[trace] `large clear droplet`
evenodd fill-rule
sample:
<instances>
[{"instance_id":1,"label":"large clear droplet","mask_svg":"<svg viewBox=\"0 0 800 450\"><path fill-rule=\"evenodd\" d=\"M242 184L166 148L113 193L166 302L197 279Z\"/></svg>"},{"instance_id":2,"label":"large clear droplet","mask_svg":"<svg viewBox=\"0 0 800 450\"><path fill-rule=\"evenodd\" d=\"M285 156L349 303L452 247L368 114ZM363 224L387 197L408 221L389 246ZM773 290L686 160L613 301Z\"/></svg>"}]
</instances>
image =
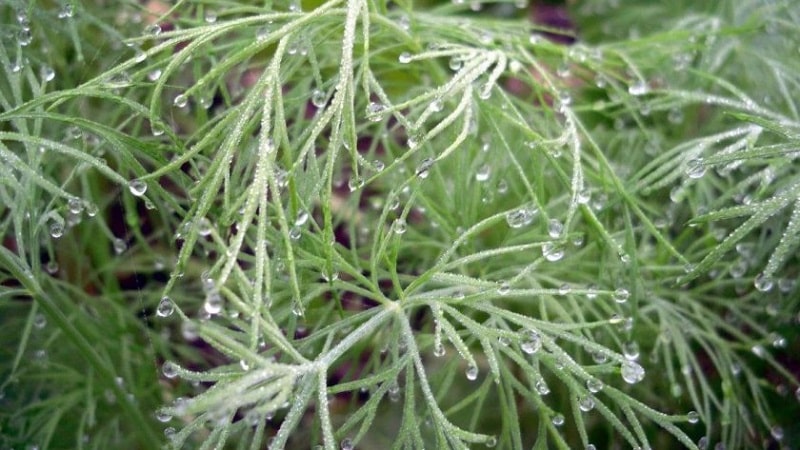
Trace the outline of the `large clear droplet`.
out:
<instances>
[{"instance_id":1,"label":"large clear droplet","mask_svg":"<svg viewBox=\"0 0 800 450\"><path fill-rule=\"evenodd\" d=\"M541 349L542 345L542 341L540 335L536 331L532 330L526 330L523 334L520 344L520 347L523 352L527 354L535 354Z\"/></svg>"},{"instance_id":2,"label":"large clear droplet","mask_svg":"<svg viewBox=\"0 0 800 450\"><path fill-rule=\"evenodd\" d=\"M624 303L629 299L630 295L629 291L627 289L623 288L619 288L614 291L613 296L615 302L620 303Z\"/></svg>"},{"instance_id":3,"label":"large clear droplet","mask_svg":"<svg viewBox=\"0 0 800 450\"><path fill-rule=\"evenodd\" d=\"M542 251L543 255L547 261L553 262L558 261L563 258L564 254L563 247L557 244L550 242L546 242L542 247Z\"/></svg>"},{"instance_id":4,"label":"large clear droplet","mask_svg":"<svg viewBox=\"0 0 800 450\"><path fill-rule=\"evenodd\" d=\"M223 299L221 295L217 292L210 292L206 297L204 304L204 310L209 314L213 315L218 314L221 312L223 305Z\"/></svg>"},{"instance_id":5,"label":"large clear droplet","mask_svg":"<svg viewBox=\"0 0 800 450\"><path fill-rule=\"evenodd\" d=\"M637 363L633 361L625 361L621 367L621 374L624 381L630 384L635 384L643 380L645 375L645 371L643 367Z\"/></svg>"},{"instance_id":6,"label":"large clear droplet","mask_svg":"<svg viewBox=\"0 0 800 450\"><path fill-rule=\"evenodd\" d=\"M171 379L175 378L178 374L179 367L174 362L170 361L165 361L162 366L162 373L166 378Z\"/></svg>"},{"instance_id":7,"label":"large clear droplet","mask_svg":"<svg viewBox=\"0 0 800 450\"><path fill-rule=\"evenodd\" d=\"M404 52L399 55L398 60L401 64L407 64L411 62L412 58L411 54L408 52Z\"/></svg>"},{"instance_id":8,"label":"large clear droplet","mask_svg":"<svg viewBox=\"0 0 800 450\"><path fill-rule=\"evenodd\" d=\"M477 366L473 364L470 364L467 368L465 372L467 380L474 381L476 380L478 376L479 370Z\"/></svg>"},{"instance_id":9,"label":"large clear droplet","mask_svg":"<svg viewBox=\"0 0 800 450\"><path fill-rule=\"evenodd\" d=\"M636 96L639 96L647 94L649 90L647 83L643 80L638 80L629 86L628 89L629 94Z\"/></svg>"},{"instance_id":10,"label":"large clear droplet","mask_svg":"<svg viewBox=\"0 0 800 450\"><path fill-rule=\"evenodd\" d=\"M550 237L555 239L560 237L563 233L564 229L564 225L559 220L555 219L550 219L548 223L548 233Z\"/></svg>"},{"instance_id":11,"label":"large clear droplet","mask_svg":"<svg viewBox=\"0 0 800 450\"><path fill-rule=\"evenodd\" d=\"M774 280L771 276L761 273L755 278L754 285L756 289L762 292L768 292L773 288L774 284Z\"/></svg>"},{"instance_id":12,"label":"large clear droplet","mask_svg":"<svg viewBox=\"0 0 800 450\"><path fill-rule=\"evenodd\" d=\"M424 179L428 177L431 168L436 161L432 158L424 158L420 163L416 169L415 173L419 178Z\"/></svg>"},{"instance_id":13,"label":"large clear droplet","mask_svg":"<svg viewBox=\"0 0 800 450\"><path fill-rule=\"evenodd\" d=\"M63 236L64 230L64 223L60 221L55 221L50 224L49 228L49 232L51 236L55 239L57 239Z\"/></svg>"},{"instance_id":14,"label":"large clear droplet","mask_svg":"<svg viewBox=\"0 0 800 450\"><path fill-rule=\"evenodd\" d=\"M596 393L603 389L603 384L601 380L594 378L590 378L592 379L587 380L586 384L587 388L591 393Z\"/></svg>"},{"instance_id":15,"label":"large clear droplet","mask_svg":"<svg viewBox=\"0 0 800 450\"><path fill-rule=\"evenodd\" d=\"M515 210L507 212L505 217L508 225L512 228L520 228L531 224L538 211L537 209L529 207L522 207Z\"/></svg>"},{"instance_id":16,"label":"large clear droplet","mask_svg":"<svg viewBox=\"0 0 800 450\"><path fill-rule=\"evenodd\" d=\"M161 298L156 309L156 315L163 318L168 317L173 314L174 310L174 304L168 295Z\"/></svg>"},{"instance_id":17,"label":"large clear droplet","mask_svg":"<svg viewBox=\"0 0 800 450\"><path fill-rule=\"evenodd\" d=\"M326 93L320 89L316 89L312 91L311 102L314 106L318 108L322 108L326 106L327 98Z\"/></svg>"},{"instance_id":18,"label":"large clear droplet","mask_svg":"<svg viewBox=\"0 0 800 450\"><path fill-rule=\"evenodd\" d=\"M372 122L378 122L382 120L385 114L386 107L382 104L377 102L370 102L366 108L366 115L368 120Z\"/></svg>"},{"instance_id":19,"label":"large clear droplet","mask_svg":"<svg viewBox=\"0 0 800 450\"><path fill-rule=\"evenodd\" d=\"M140 180L133 180L129 182L129 190L131 194L135 196L140 197L144 195L147 189L147 185L144 181Z\"/></svg>"},{"instance_id":20,"label":"large clear droplet","mask_svg":"<svg viewBox=\"0 0 800 450\"><path fill-rule=\"evenodd\" d=\"M578 403L580 411L586 412L590 411L594 408L595 404L594 399L590 396L583 396L578 399Z\"/></svg>"},{"instance_id":21,"label":"large clear droplet","mask_svg":"<svg viewBox=\"0 0 800 450\"><path fill-rule=\"evenodd\" d=\"M475 177L476 181L481 182L487 181L490 177L491 173L491 166L488 164L484 164L476 170Z\"/></svg>"},{"instance_id":22,"label":"large clear droplet","mask_svg":"<svg viewBox=\"0 0 800 450\"><path fill-rule=\"evenodd\" d=\"M179 108L183 108L187 106L188 104L188 97L184 94L180 94L175 97L173 101L173 105Z\"/></svg>"}]
</instances>

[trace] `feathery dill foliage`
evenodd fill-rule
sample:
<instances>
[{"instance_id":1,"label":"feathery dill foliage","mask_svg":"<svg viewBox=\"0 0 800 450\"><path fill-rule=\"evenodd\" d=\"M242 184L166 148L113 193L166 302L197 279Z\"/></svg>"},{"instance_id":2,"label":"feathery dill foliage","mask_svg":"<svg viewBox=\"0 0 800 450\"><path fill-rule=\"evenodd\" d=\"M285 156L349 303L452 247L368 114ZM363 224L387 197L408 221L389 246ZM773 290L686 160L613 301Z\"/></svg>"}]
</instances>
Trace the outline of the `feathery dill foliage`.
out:
<instances>
[{"instance_id":1,"label":"feathery dill foliage","mask_svg":"<svg viewBox=\"0 0 800 450\"><path fill-rule=\"evenodd\" d=\"M0 440L3 448L247 448L538 448L709 448L719 442L731 449L797 439L798 360L786 356L797 348L800 217L800 120L796 93L800 88L800 8L794 1L726 1L709 9L692 2L580 2L572 12L582 36L574 45L557 44L546 37L562 31L534 27L515 3L393 4L363 0L264 4L195 0L143 7L137 2L109 5L8 2L1 5L0 88L0 337Z\"/></svg>"}]
</instances>

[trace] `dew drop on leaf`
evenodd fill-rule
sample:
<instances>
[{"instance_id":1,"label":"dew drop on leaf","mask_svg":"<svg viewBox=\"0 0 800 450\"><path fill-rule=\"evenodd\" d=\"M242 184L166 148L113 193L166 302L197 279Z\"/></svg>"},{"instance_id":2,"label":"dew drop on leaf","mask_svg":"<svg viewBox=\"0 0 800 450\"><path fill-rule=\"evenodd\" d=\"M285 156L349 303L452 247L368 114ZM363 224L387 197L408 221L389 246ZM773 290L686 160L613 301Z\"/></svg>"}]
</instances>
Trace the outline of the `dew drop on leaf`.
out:
<instances>
[{"instance_id":1,"label":"dew drop on leaf","mask_svg":"<svg viewBox=\"0 0 800 450\"><path fill-rule=\"evenodd\" d=\"M523 335L520 343L520 347L523 352L527 354L535 354L541 349L542 345L542 341L540 335L536 331L532 330L527 330L522 333Z\"/></svg>"},{"instance_id":2,"label":"dew drop on leaf","mask_svg":"<svg viewBox=\"0 0 800 450\"><path fill-rule=\"evenodd\" d=\"M639 96L647 94L649 90L647 83L643 80L638 80L629 86L628 89L629 94L636 96Z\"/></svg>"},{"instance_id":3,"label":"dew drop on leaf","mask_svg":"<svg viewBox=\"0 0 800 450\"><path fill-rule=\"evenodd\" d=\"M552 419L552 422L555 426L559 427L563 425L565 421L565 419L563 415L559 413L560 414L556 414Z\"/></svg>"},{"instance_id":4,"label":"dew drop on leaf","mask_svg":"<svg viewBox=\"0 0 800 450\"><path fill-rule=\"evenodd\" d=\"M168 295L161 298L156 309L156 314L160 317L168 317L173 314L174 310L174 304Z\"/></svg>"},{"instance_id":5,"label":"dew drop on leaf","mask_svg":"<svg viewBox=\"0 0 800 450\"><path fill-rule=\"evenodd\" d=\"M179 108L183 108L187 106L188 104L188 97L184 94L180 94L175 97L173 101L173 105Z\"/></svg>"},{"instance_id":6,"label":"dew drop on leaf","mask_svg":"<svg viewBox=\"0 0 800 450\"><path fill-rule=\"evenodd\" d=\"M133 180L129 182L128 188L131 194L137 197L144 195L147 189L147 185L144 181L140 180Z\"/></svg>"},{"instance_id":7,"label":"dew drop on leaf","mask_svg":"<svg viewBox=\"0 0 800 450\"><path fill-rule=\"evenodd\" d=\"M580 411L586 412L590 411L594 408L595 404L594 399L590 396L583 396L578 399L578 403Z\"/></svg>"},{"instance_id":8,"label":"dew drop on leaf","mask_svg":"<svg viewBox=\"0 0 800 450\"><path fill-rule=\"evenodd\" d=\"M57 239L63 236L64 230L64 224L59 221L55 221L49 225L49 230L50 236Z\"/></svg>"},{"instance_id":9,"label":"dew drop on leaf","mask_svg":"<svg viewBox=\"0 0 800 450\"><path fill-rule=\"evenodd\" d=\"M115 238L112 240L112 244L115 254L119 255L123 253L127 248L127 244L124 239L119 238Z\"/></svg>"},{"instance_id":10,"label":"dew drop on leaf","mask_svg":"<svg viewBox=\"0 0 800 450\"><path fill-rule=\"evenodd\" d=\"M171 361L165 361L162 366L162 373L166 378L171 379L175 378L178 374L178 369L179 371L178 365Z\"/></svg>"},{"instance_id":11,"label":"dew drop on leaf","mask_svg":"<svg viewBox=\"0 0 800 450\"><path fill-rule=\"evenodd\" d=\"M614 291L613 296L614 301L618 303L624 303L629 299L630 295L629 291L627 289L623 288L619 288Z\"/></svg>"},{"instance_id":12,"label":"dew drop on leaf","mask_svg":"<svg viewBox=\"0 0 800 450\"><path fill-rule=\"evenodd\" d=\"M162 30L161 26L158 24L151 24L146 27L144 31L145 33L146 34L153 37L157 36L161 34Z\"/></svg>"},{"instance_id":13,"label":"dew drop on leaf","mask_svg":"<svg viewBox=\"0 0 800 450\"><path fill-rule=\"evenodd\" d=\"M765 292L769 292L773 288L774 284L774 280L771 276L764 274L766 273L761 273L756 277L754 281L754 285L758 291Z\"/></svg>"},{"instance_id":14,"label":"dew drop on leaf","mask_svg":"<svg viewBox=\"0 0 800 450\"><path fill-rule=\"evenodd\" d=\"M327 99L326 94L323 90L317 89L313 89L311 97L311 102L315 107L319 108L323 108L326 104Z\"/></svg>"},{"instance_id":15,"label":"dew drop on leaf","mask_svg":"<svg viewBox=\"0 0 800 450\"><path fill-rule=\"evenodd\" d=\"M564 231L564 227L563 223L556 219L550 219L548 223L548 233L550 237L555 239L561 237Z\"/></svg>"},{"instance_id":16,"label":"dew drop on leaf","mask_svg":"<svg viewBox=\"0 0 800 450\"><path fill-rule=\"evenodd\" d=\"M411 62L412 58L411 54L408 52L404 52L399 55L398 60L401 64L407 64Z\"/></svg>"},{"instance_id":17,"label":"dew drop on leaf","mask_svg":"<svg viewBox=\"0 0 800 450\"><path fill-rule=\"evenodd\" d=\"M393 227L394 233L400 235L404 234L407 230L407 225L405 220L400 218L394 220Z\"/></svg>"},{"instance_id":18,"label":"dew drop on leaf","mask_svg":"<svg viewBox=\"0 0 800 450\"><path fill-rule=\"evenodd\" d=\"M603 389L603 382L595 378L590 378L592 379L587 380L586 385L588 390L592 393L596 393ZM595 354L598 354L596 353L594 354L593 355L593 360Z\"/></svg>"},{"instance_id":19,"label":"dew drop on leaf","mask_svg":"<svg viewBox=\"0 0 800 450\"><path fill-rule=\"evenodd\" d=\"M466 378L471 381L475 381L476 380L478 376L479 370L477 366L473 364L470 364L467 368L465 372Z\"/></svg>"},{"instance_id":20,"label":"dew drop on leaf","mask_svg":"<svg viewBox=\"0 0 800 450\"><path fill-rule=\"evenodd\" d=\"M385 114L386 107L382 104L377 102L370 102L366 108L366 116L369 121L374 122L380 122L383 118Z\"/></svg>"},{"instance_id":21,"label":"dew drop on leaf","mask_svg":"<svg viewBox=\"0 0 800 450\"><path fill-rule=\"evenodd\" d=\"M630 384L634 384L642 381L645 376L645 371L642 366L637 363L633 361L624 361L621 367L621 374L624 381Z\"/></svg>"},{"instance_id":22,"label":"dew drop on leaf","mask_svg":"<svg viewBox=\"0 0 800 450\"><path fill-rule=\"evenodd\" d=\"M695 411L690 411L687 415L687 420L690 424L694 424L698 423L700 418L698 413Z\"/></svg>"}]
</instances>

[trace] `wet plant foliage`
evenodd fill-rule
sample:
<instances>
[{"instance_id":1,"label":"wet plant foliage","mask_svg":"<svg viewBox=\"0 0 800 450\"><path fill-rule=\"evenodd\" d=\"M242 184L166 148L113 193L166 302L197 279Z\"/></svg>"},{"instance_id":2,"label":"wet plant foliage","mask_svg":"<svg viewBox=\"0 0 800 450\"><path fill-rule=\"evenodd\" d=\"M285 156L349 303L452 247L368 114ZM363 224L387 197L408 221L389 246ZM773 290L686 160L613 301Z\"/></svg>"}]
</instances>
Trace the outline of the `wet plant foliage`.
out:
<instances>
[{"instance_id":1,"label":"wet plant foliage","mask_svg":"<svg viewBox=\"0 0 800 450\"><path fill-rule=\"evenodd\" d=\"M533 22L548 5L519 2L386 2L367 0L284 2L192 0L172 2L0 2L0 448L50 449L165 448L207 449L532 448L791 448L800 438L800 359L800 257L800 5L793 1L666 2L594 0L559 7L573 25Z\"/></svg>"}]
</instances>

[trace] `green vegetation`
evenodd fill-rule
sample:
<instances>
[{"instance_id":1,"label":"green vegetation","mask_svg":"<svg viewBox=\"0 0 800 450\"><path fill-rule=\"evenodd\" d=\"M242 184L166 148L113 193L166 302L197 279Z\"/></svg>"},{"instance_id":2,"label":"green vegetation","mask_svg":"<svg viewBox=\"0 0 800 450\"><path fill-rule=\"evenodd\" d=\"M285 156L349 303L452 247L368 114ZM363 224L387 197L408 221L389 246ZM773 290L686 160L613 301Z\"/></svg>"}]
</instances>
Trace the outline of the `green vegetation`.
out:
<instances>
[{"instance_id":1,"label":"green vegetation","mask_svg":"<svg viewBox=\"0 0 800 450\"><path fill-rule=\"evenodd\" d=\"M527 16L543 6L516 2L392 3L364 0L291 3L191 0L174 2L6 2L0 5L0 441L1 449L218 448L586 448L774 448L799 442L800 266L800 6L795 1L733 0L714 2L580 1L568 9L578 35L532 23Z\"/></svg>"}]
</instances>

